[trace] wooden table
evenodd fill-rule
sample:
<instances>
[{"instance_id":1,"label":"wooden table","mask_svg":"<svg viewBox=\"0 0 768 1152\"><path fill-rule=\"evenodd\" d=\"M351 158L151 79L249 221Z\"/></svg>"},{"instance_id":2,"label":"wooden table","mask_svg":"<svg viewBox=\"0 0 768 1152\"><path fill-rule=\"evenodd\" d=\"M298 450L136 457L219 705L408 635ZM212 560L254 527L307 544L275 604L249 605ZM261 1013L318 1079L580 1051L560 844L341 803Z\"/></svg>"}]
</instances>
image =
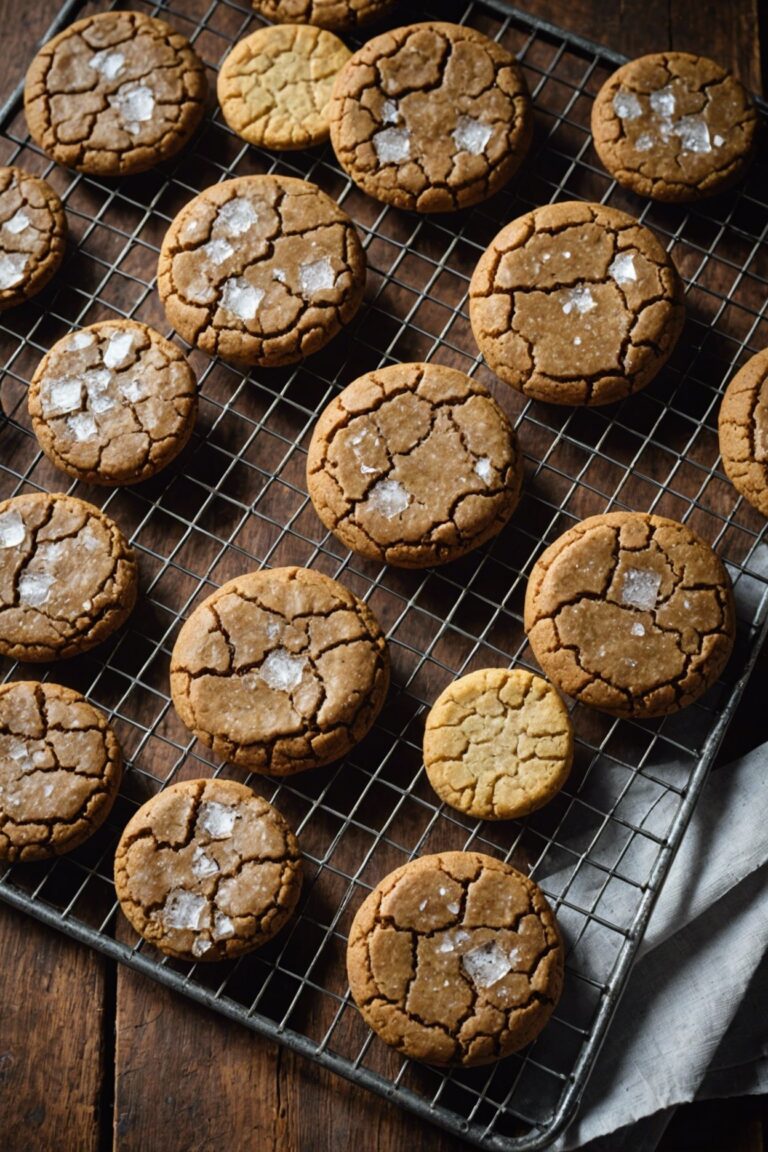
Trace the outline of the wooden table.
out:
<instances>
[{"instance_id":1,"label":"wooden table","mask_svg":"<svg viewBox=\"0 0 768 1152\"><path fill-rule=\"evenodd\" d=\"M87 1152L112 1148L125 1152L204 1152L216 1148L284 1152L327 1152L348 1146L380 1152L456 1152L465 1145L283 1049L264 1041L0 904L0 1147L6 1152ZM630 55L668 48L700 51L732 67L752 91L764 91L760 48L768 29L768 14L760 0L732 0L728 3L681 0L517 0L520 7ZM665 1152L755 1152L768 1148L768 1102L754 1098L692 1106L680 1109L661 1146ZM0 0L4 61L0 96L5 97L24 72L35 44L58 9L58 0ZM762 659L721 756L722 763L768 737L759 683L766 683L768 659Z\"/></svg>"}]
</instances>

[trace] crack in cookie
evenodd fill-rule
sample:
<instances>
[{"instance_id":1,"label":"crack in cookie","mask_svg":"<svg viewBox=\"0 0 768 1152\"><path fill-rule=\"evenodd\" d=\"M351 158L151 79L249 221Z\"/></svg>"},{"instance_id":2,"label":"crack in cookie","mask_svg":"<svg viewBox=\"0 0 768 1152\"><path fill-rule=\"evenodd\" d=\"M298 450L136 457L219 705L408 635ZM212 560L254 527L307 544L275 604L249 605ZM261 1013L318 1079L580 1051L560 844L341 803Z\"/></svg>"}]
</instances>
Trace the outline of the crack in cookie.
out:
<instances>
[{"instance_id":1,"label":"crack in cookie","mask_svg":"<svg viewBox=\"0 0 768 1152\"><path fill-rule=\"evenodd\" d=\"M725 472L737 490L764 516L768 516L768 349L753 356L737 373L726 389L719 413L719 445Z\"/></svg>"}]
</instances>

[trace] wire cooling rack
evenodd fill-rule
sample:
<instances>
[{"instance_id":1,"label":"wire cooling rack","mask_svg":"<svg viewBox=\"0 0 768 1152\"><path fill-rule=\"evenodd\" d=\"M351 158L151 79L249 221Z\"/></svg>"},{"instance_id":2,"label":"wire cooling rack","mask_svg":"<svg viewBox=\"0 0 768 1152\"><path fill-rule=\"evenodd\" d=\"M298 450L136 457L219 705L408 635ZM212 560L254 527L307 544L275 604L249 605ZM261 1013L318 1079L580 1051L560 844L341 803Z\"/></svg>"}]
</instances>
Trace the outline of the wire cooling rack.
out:
<instances>
[{"instance_id":1,"label":"wire cooling rack","mask_svg":"<svg viewBox=\"0 0 768 1152\"><path fill-rule=\"evenodd\" d=\"M6 678L49 675L86 693L112 717L130 766L109 823L72 855L49 863L10 867L0 877L0 897L150 976L488 1149L536 1149L549 1143L578 1102L657 894L757 652L767 613L765 523L728 485L719 462L715 421L722 388L736 366L768 342L767 172L758 164L741 188L694 208L648 204L619 189L597 164L588 129L591 99L620 57L494 2L408 4L405 19L438 18L466 22L509 46L522 61L536 105L535 147L515 181L492 201L456 216L421 218L367 200L341 173L329 148L274 156L242 144L213 109L191 146L171 166L117 183L88 178L52 166L28 140L18 91L2 111L1 159L47 176L65 201L72 236L67 265L42 296L0 318L4 423L0 428L0 498L26 491L67 489L106 508L130 536L140 555L142 603L126 630L96 652L49 668L3 665ZM168 697L169 654L181 620L216 586L245 569L286 564L306 564L341 579L368 602L389 633L394 685L377 726L343 764L276 782L253 776L247 781L281 809L297 830L306 859L307 880L298 918L261 952L229 965L194 966L168 960L136 941L117 912L111 872L115 840L138 804L173 780L236 771L214 762L178 722ZM171 218L195 192L228 176L268 171L309 177L342 203L361 229L370 267L365 305L350 329L309 361L291 369L244 373L194 352L191 357L202 387L198 432L176 465L138 487L112 491L71 484L42 457L30 430L24 394L41 354L71 327L115 316L133 317L166 329L153 280L159 246ZM698 703L677 716L639 725L575 707L576 761L569 785L545 809L520 822L480 824L438 804L421 767L424 712L448 682L476 667L532 663L521 623L525 578L540 551L579 517L624 508L655 511L687 522L713 543L731 568L738 607L739 639L725 678ZM510 860L536 877L555 905L569 948L565 992L552 1022L532 1047L492 1068L445 1073L405 1061L368 1033L348 996L344 964L346 933L363 896L390 870L421 853L472 847ZM529 402L496 382L477 357L467 318L468 280L484 247L504 223L535 205L566 198L598 199L634 213L664 239L687 283L688 321L679 348L656 382L638 395L604 410L567 409ZM306 448L316 416L341 386L378 365L419 358L452 365L486 381L515 421L526 458L525 495L510 524L493 543L448 567L420 572L395 571L353 557L325 532L307 500L304 475ZM247 4L229 0L167 0L124 5L169 18L214 69L233 42L258 23ZM56 23L109 6L69 0Z\"/></svg>"}]
</instances>

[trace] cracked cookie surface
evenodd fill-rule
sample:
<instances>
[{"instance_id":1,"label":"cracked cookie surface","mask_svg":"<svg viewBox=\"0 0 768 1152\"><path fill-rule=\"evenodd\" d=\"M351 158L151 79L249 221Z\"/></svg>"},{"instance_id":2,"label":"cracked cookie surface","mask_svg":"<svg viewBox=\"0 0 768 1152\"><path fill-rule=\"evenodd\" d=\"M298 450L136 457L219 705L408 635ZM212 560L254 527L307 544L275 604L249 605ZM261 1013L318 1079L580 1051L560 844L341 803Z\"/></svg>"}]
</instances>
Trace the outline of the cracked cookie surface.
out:
<instances>
[{"instance_id":1,"label":"cracked cookie surface","mask_svg":"<svg viewBox=\"0 0 768 1152\"><path fill-rule=\"evenodd\" d=\"M361 243L351 219L317 186L295 178L269 175L237 178L210 187L185 206L172 223L163 242L158 265L158 289L169 320L183 338L209 354L240 363L268 367L290 364L320 349L353 317L363 299L366 265Z\"/></svg>"},{"instance_id":2,"label":"cracked cookie surface","mask_svg":"<svg viewBox=\"0 0 768 1152\"><path fill-rule=\"evenodd\" d=\"M118 742L103 713L76 691L50 682L17 681L0 685L0 859L11 861L41 860L71 851L89 837L103 823L112 806L122 777L122 758Z\"/></svg>"},{"instance_id":3,"label":"cracked cookie surface","mask_svg":"<svg viewBox=\"0 0 768 1152\"><path fill-rule=\"evenodd\" d=\"M249 143L271 149L301 149L325 142L330 135L329 104L335 76L351 56L350 50L331 32L308 25L287 24L262 28L239 42L223 62L218 77L218 98L224 118L233 130Z\"/></svg>"},{"instance_id":4,"label":"cracked cookie surface","mask_svg":"<svg viewBox=\"0 0 768 1152\"><path fill-rule=\"evenodd\" d=\"M211 961L233 958L260 947L277 934L291 916L301 893L302 869L297 839L279 811L242 784L220 779L203 779L174 784L147 801L132 817L122 835L115 854L115 885L122 910L138 934L165 953L181 959Z\"/></svg>"},{"instance_id":5,"label":"cracked cookie surface","mask_svg":"<svg viewBox=\"0 0 768 1152\"><path fill-rule=\"evenodd\" d=\"M28 69L24 95L26 117L32 139L59 164L98 176L119 176L145 171L179 151L187 143L202 118L207 87L204 66L186 39L164 21L135 12L117 11L97 14L77 21L43 46Z\"/></svg>"},{"instance_id":6,"label":"cracked cookie surface","mask_svg":"<svg viewBox=\"0 0 768 1152\"><path fill-rule=\"evenodd\" d=\"M543 806L560 790L568 776L573 758L573 731L568 713L556 690L543 679L522 669L481 669L462 677L444 689L428 714L424 733L424 763L430 782L442 800L463 813L483 819L507 819L520 817Z\"/></svg>"},{"instance_id":7,"label":"cracked cookie surface","mask_svg":"<svg viewBox=\"0 0 768 1152\"><path fill-rule=\"evenodd\" d=\"M347 963L351 992L367 1024L403 1055L432 1064L471 1066L492 1063L531 1042L547 1022L558 1001L563 983L563 947L554 914L537 885L506 863L476 852L448 852L416 859L388 875L363 902L354 919L349 936Z\"/></svg>"},{"instance_id":8,"label":"cracked cookie surface","mask_svg":"<svg viewBox=\"0 0 768 1152\"><path fill-rule=\"evenodd\" d=\"M598 204L565 202L535 210L503 227L480 259L470 283L470 321L479 349L494 372L507 383L532 398L554 403L597 405L614 402L646 386L670 356L684 324L683 286L671 259L652 232L625 213Z\"/></svg>"},{"instance_id":9,"label":"cracked cookie surface","mask_svg":"<svg viewBox=\"0 0 768 1152\"><path fill-rule=\"evenodd\" d=\"M564 692L586 704L618 716L651 717L672 713L690 704L718 679L731 653L735 628L733 595L728 574L712 548L687 527L672 520L651 514L618 512L594 516L579 523L553 543L537 561L526 590L524 624L532 650L548 677Z\"/></svg>"},{"instance_id":10,"label":"cracked cookie surface","mask_svg":"<svg viewBox=\"0 0 768 1152\"><path fill-rule=\"evenodd\" d=\"M719 413L719 445L725 471L735 488L764 516L768 516L768 350L764 350L751 358L739 371L727 387Z\"/></svg>"},{"instance_id":11,"label":"cracked cookie surface","mask_svg":"<svg viewBox=\"0 0 768 1152\"><path fill-rule=\"evenodd\" d=\"M138 576L135 554L117 525L97 507L66 494L38 493L18 496L0 503L0 655L33 662L53 660L77 655L104 640L126 621L136 601Z\"/></svg>"},{"instance_id":12,"label":"cracked cookie surface","mask_svg":"<svg viewBox=\"0 0 768 1152\"><path fill-rule=\"evenodd\" d=\"M0 312L22 303L42 290L57 271L65 254L67 227L65 213L59 198L47 182L16 167L0 167Z\"/></svg>"},{"instance_id":13,"label":"cracked cookie surface","mask_svg":"<svg viewBox=\"0 0 768 1152\"><path fill-rule=\"evenodd\" d=\"M197 410L197 394L195 377L180 350L148 326L132 321L104 321L65 336L53 346L38 366L28 390L28 403L34 431L46 455L63 471L86 482L113 485L138 483L163 469L183 448L191 435Z\"/></svg>"},{"instance_id":14,"label":"cracked cookie surface","mask_svg":"<svg viewBox=\"0 0 768 1152\"><path fill-rule=\"evenodd\" d=\"M715 194L737 181L752 157L757 126L757 113L743 85L730 73L709 59L685 53L673 52L647 55L620 67L599 90L592 107L591 124L595 147L604 166L620 184L643 196L662 201L685 202Z\"/></svg>"},{"instance_id":15,"label":"cracked cookie surface","mask_svg":"<svg viewBox=\"0 0 768 1152\"><path fill-rule=\"evenodd\" d=\"M309 24L324 28L344 31L362 26L382 17L394 8L398 0L253 0L253 8L263 16L275 22L291 24Z\"/></svg>"},{"instance_id":16,"label":"cracked cookie surface","mask_svg":"<svg viewBox=\"0 0 768 1152\"><path fill-rule=\"evenodd\" d=\"M496 42L466 26L438 22L412 25L383 34L365 43L338 75L331 104L331 140L340 164L367 194L398 207L423 212L451 212L489 198L509 180L522 162L532 139L532 108L523 75L514 57Z\"/></svg>"},{"instance_id":17,"label":"cracked cookie surface","mask_svg":"<svg viewBox=\"0 0 768 1152\"><path fill-rule=\"evenodd\" d=\"M518 503L522 476L522 462L514 431L502 410L483 386L450 367L419 363L394 365L368 373L352 383L326 407L315 427L307 456L308 491L321 521L348 547L369 558L404 567L421 567L450 561L475 548L500 531Z\"/></svg>"},{"instance_id":18,"label":"cracked cookie surface","mask_svg":"<svg viewBox=\"0 0 768 1152\"><path fill-rule=\"evenodd\" d=\"M343 756L368 732L383 704L389 683L389 657L385 638L371 610L340 583L312 570L294 567L250 572L225 584L196 608L181 630L171 656L171 695L180 718L197 737L223 759L272 775L286 775L329 763Z\"/></svg>"}]
</instances>

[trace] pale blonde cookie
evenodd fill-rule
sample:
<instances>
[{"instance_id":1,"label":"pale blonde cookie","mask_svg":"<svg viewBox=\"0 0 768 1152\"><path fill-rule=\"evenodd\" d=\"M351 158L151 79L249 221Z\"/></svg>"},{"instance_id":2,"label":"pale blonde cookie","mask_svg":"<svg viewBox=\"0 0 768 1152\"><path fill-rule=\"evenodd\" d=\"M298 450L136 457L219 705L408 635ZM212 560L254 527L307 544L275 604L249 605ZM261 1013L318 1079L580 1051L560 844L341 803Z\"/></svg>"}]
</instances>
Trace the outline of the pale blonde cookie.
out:
<instances>
[{"instance_id":1,"label":"pale blonde cookie","mask_svg":"<svg viewBox=\"0 0 768 1152\"><path fill-rule=\"evenodd\" d=\"M424 763L430 782L442 800L467 815L484 819L508 819L518 817L540 808L556 794L566 781L573 758L573 731L567 711L556 690L542 678L521 669L482 669L464 676L447 687L434 704L427 718L424 739Z\"/></svg>"}]
</instances>

